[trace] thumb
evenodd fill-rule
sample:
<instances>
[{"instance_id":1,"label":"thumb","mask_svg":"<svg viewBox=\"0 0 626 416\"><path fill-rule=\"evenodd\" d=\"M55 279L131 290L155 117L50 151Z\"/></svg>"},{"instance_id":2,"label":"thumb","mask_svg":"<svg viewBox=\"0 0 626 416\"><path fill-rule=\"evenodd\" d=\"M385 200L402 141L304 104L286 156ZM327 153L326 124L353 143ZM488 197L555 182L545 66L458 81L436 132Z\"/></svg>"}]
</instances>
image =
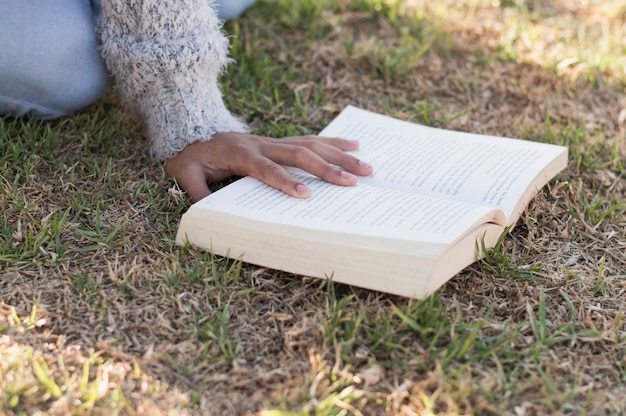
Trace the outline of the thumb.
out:
<instances>
[{"instance_id":1,"label":"thumb","mask_svg":"<svg viewBox=\"0 0 626 416\"><path fill-rule=\"evenodd\" d=\"M194 180L193 183L186 187L181 184L181 185L193 203L197 202L207 196L211 193L205 181L201 181L196 184Z\"/></svg>"},{"instance_id":2,"label":"thumb","mask_svg":"<svg viewBox=\"0 0 626 416\"><path fill-rule=\"evenodd\" d=\"M183 190L185 191L193 203L197 202L211 193L208 187L205 175L201 167L196 167L183 169L176 175L176 179Z\"/></svg>"}]
</instances>

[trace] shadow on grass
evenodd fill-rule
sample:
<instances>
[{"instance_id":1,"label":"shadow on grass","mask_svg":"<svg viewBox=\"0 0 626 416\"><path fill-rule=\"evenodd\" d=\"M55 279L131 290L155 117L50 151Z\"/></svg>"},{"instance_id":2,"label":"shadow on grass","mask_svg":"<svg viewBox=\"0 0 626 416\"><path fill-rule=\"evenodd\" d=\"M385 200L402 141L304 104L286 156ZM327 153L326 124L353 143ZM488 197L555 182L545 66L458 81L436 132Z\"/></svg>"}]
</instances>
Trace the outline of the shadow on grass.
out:
<instances>
[{"instance_id":1,"label":"shadow on grass","mask_svg":"<svg viewBox=\"0 0 626 416\"><path fill-rule=\"evenodd\" d=\"M322 414L429 412L436 414L538 412L542 413L620 411L625 376L623 323L624 217L617 204L626 197L622 166L624 158L623 73L616 74L625 54L606 58L604 66L582 60L566 65L557 51L586 43L559 29L572 22L593 34L599 10L576 3L508 2L509 6L493 6L484 2L441 2L403 10L381 1L260 1L246 16L225 26L232 35L234 63L222 82L228 104L261 134L282 135L315 133L347 103L406 119L442 127L565 144L571 149L570 169L540 193L516 229L494 255L499 277L477 264L467 269L429 299L412 301L229 262L192 249L172 245L178 216L188 205L157 166L146 163L144 138L118 107L101 104L65 121L46 123L11 121L1 126L2 214L0 292L2 366L0 410L8 413L54 411L141 413L241 414L271 408ZM625 15L618 13L611 21L613 35ZM538 278L516 279L515 272ZM602 51L605 40L598 39L596 51Z\"/></svg>"}]
</instances>

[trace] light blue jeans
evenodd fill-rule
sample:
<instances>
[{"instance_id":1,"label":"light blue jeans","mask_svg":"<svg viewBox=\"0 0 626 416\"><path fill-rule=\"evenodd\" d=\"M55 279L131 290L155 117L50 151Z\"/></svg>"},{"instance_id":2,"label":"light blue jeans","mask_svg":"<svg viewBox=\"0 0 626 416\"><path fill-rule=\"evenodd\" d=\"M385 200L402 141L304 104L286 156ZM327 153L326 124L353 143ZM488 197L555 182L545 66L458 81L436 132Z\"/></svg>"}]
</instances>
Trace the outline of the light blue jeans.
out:
<instances>
[{"instance_id":1,"label":"light blue jeans","mask_svg":"<svg viewBox=\"0 0 626 416\"><path fill-rule=\"evenodd\" d=\"M103 95L112 81L97 49L98 43L94 25L100 0L0 0L0 116L19 116L30 115L38 118L49 119L69 114L94 102ZM255 1L253 0L218 0L216 2L221 20L229 20L239 15Z\"/></svg>"}]
</instances>

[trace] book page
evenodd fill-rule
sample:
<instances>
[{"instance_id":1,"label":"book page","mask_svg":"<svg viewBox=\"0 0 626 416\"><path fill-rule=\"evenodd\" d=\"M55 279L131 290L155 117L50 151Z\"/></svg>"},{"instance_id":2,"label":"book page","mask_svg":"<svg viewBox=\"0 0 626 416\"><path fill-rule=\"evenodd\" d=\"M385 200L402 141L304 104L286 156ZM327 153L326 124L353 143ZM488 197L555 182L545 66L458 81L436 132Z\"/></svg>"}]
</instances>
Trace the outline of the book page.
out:
<instances>
[{"instance_id":1,"label":"book page","mask_svg":"<svg viewBox=\"0 0 626 416\"><path fill-rule=\"evenodd\" d=\"M361 183L385 187L499 208L509 217L526 189L547 165L566 151L563 147L540 143L431 128L395 119L348 106L320 135L360 140L360 149L353 154L374 166L374 173L371 177L359 179Z\"/></svg>"},{"instance_id":2,"label":"book page","mask_svg":"<svg viewBox=\"0 0 626 416\"><path fill-rule=\"evenodd\" d=\"M312 189L313 196L307 199L293 198L250 177L245 178L219 190L196 204L193 209L206 208L269 223L297 226L310 229L368 236L437 243L450 243L478 224L490 221L504 221L503 215L489 208L452 200L447 200L360 184L353 187L343 187L326 183L310 175L294 173Z\"/></svg>"}]
</instances>

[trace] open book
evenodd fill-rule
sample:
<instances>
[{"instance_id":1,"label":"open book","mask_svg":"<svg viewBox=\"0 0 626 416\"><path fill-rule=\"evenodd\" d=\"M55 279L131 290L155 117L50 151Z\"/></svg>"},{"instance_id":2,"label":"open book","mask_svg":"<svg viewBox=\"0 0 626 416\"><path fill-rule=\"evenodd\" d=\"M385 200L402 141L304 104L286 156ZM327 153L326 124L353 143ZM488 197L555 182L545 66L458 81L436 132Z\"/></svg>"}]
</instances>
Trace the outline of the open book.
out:
<instances>
[{"instance_id":1,"label":"open book","mask_svg":"<svg viewBox=\"0 0 626 416\"><path fill-rule=\"evenodd\" d=\"M354 188L331 185L297 169L292 169L312 190L313 196L304 200L290 197L250 177L236 181L193 205L182 217L177 236L177 243L189 242L216 254L271 268L313 277L330 278L334 281L404 296L418 298L430 294L480 256L479 247L491 248L507 226L515 223L536 192L567 166L567 149L560 146L432 128L398 120L349 106L319 134L360 140L360 149L353 153L374 166L374 175L361 179Z\"/></svg>"}]
</instances>

